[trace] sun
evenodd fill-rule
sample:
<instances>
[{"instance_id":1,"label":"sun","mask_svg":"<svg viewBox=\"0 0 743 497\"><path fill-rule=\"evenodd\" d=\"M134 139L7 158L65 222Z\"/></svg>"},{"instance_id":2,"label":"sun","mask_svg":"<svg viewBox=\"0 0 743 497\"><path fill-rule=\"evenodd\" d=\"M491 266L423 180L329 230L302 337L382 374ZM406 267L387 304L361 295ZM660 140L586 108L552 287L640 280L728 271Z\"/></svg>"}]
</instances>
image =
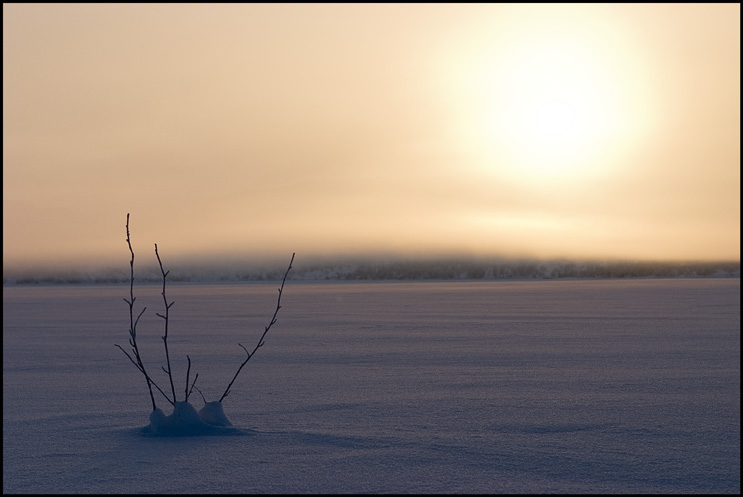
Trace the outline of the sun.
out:
<instances>
[{"instance_id":1,"label":"sun","mask_svg":"<svg viewBox=\"0 0 743 497\"><path fill-rule=\"evenodd\" d=\"M492 39L480 39L457 47L448 60L450 102L455 108L455 134L461 146L475 156L480 168L525 181L580 180L607 173L617 156L623 154L632 145L633 135L643 126L640 108L648 108L641 78L642 71L635 62L625 43L617 43L612 34L590 27L597 25L585 19L575 24L554 22L550 16L536 21L508 23L513 29L503 31Z\"/></svg>"},{"instance_id":2,"label":"sun","mask_svg":"<svg viewBox=\"0 0 743 497\"><path fill-rule=\"evenodd\" d=\"M541 44L533 43L521 48L519 53L503 62L497 78L490 82L492 87L484 100L481 128L487 139L520 167L541 174L558 174L575 171L586 166L586 162L617 130L622 109L616 108L611 86L602 73L597 71L586 50L568 43L550 43L546 40Z\"/></svg>"}]
</instances>

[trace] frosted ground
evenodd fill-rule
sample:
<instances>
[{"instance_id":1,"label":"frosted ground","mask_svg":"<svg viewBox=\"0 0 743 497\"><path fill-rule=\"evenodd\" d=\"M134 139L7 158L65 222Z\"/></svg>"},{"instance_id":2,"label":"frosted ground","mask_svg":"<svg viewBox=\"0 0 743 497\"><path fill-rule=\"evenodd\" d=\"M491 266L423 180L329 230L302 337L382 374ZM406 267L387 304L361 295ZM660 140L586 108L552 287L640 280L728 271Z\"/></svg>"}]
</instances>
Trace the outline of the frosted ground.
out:
<instances>
[{"instance_id":1,"label":"frosted ground","mask_svg":"<svg viewBox=\"0 0 743 497\"><path fill-rule=\"evenodd\" d=\"M144 433L151 407L143 377L113 344L126 345L128 324L127 285L3 286L3 491L7 493L202 493L497 492L740 493L740 278L549 281L319 283L287 281L278 320L222 404L237 429L226 436L154 437ZM172 301L169 346L179 396L185 386L186 353L207 400L217 400L245 356L237 341L252 349L275 308L277 283L169 284ZM159 285L134 286L137 303L149 307L139 326L139 342L146 363L163 384L166 375L154 372L164 361ZM204 403L196 393L189 399L198 410Z\"/></svg>"}]
</instances>

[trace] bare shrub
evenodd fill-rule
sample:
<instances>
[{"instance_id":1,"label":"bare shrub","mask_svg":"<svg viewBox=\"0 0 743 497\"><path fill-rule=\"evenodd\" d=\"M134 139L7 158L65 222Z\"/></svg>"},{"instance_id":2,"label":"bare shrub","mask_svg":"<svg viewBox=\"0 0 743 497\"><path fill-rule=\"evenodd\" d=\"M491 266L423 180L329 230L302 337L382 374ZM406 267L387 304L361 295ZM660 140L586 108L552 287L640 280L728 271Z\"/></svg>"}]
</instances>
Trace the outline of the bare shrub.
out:
<instances>
[{"instance_id":1,"label":"bare shrub","mask_svg":"<svg viewBox=\"0 0 743 497\"><path fill-rule=\"evenodd\" d=\"M163 313L155 313L164 321L164 333L162 337L165 353L166 366L160 367L168 376L170 387L170 396L163 391L149 374L142 360L137 342L137 324L146 310L145 306L135 317L134 274L134 252L132 247L129 226L130 215L127 213L126 232L127 236L126 240L131 255L130 264L130 281L129 298L124 298L129 307L129 344L131 348L129 352L119 345L115 344L129 359L145 378L151 400L153 412L151 419L152 424L162 424L168 417L157 408L153 387L175 408L174 413L171 417L179 417L179 423L184 412L190 412L193 408L185 410L183 404L187 404L191 393L195 389L200 393L205 405L199 414L201 423L209 425L227 426L231 424L222 411L221 402L230 392L231 388L242 370L259 348L263 346L266 335L271 328L277 321L278 312L281 308L281 299L286 281L294 260L295 254L293 253L288 267L284 275L278 291L277 304L269 323L265 327L262 335L251 353L241 343L237 344L246 352L247 357L238 368L222 395L217 402L207 402L203 394L195 385L198 378L198 373L194 376L194 380L190 384L191 358L186 354L188 363L183 401L178 401L172 372L168 341L170 310L175 301L168 302L166 291L167 277L170 272L165 270L156 243L155 252L162 276L162 293L164 308Z\"/></svg>"}]
</instances>

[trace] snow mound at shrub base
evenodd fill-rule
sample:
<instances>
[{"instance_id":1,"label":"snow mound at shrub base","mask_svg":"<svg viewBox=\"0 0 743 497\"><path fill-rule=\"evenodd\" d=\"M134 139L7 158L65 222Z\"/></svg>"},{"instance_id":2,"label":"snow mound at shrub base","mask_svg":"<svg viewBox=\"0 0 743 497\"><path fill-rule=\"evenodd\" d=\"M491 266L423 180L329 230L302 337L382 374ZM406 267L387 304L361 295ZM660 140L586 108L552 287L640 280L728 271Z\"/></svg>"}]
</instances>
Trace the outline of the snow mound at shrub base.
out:
<instances>
[{"instance_id":1,"label":"snow mound at shrub base","mask_svg":"<svg viewBox=\"0 0 743 497\"><path fill-rule=\"evenodd\" d=\"M232 426L232 424L223 411L221 402L216 401L207 402L204 407L200 410L198 414L201 420L209 425L218 426Z\"/></svg>"},{"instance_id":2,"label":"snow mound at shrub base","mask_svg":"<svg viewBox=\"0 0 743 497\"><path fill-rule=\"evenodd\" d=\"M213 435L236 435L249 434L250 431L242 430L234 427L224 413L221 404L215 401L207 403L198 413L189 402L175 402L173 414L167 415L159 408L150 413L150 424L142 430L144 434L159 436L190 436Z\"/></svg>"}]
</instances>

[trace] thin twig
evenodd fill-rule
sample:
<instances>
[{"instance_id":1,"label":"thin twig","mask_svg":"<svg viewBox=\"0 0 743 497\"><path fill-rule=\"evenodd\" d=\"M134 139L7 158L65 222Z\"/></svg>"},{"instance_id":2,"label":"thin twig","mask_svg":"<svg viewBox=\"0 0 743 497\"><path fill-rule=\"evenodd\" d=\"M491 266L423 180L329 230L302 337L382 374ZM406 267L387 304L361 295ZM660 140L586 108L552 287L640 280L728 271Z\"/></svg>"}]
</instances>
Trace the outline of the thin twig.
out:
<instances>
[{"instance_id":1,"label":"thin twig","mask_svg":"<svg viewBox=\"0 0 743 497\"><path fill-rule=\"evenodd\" d=\"M191 394L195 386L195 384L198 378L199 374L197 373L195 376L193 383L191 385L190 391L189 389L186 396L186 402L188 402L188 398Z\"/></svg>"},{"instance_id":2,"label":"thin twig","mask_svg":"<svg viewBox=\"0 0 743 497\"><path fill-rule=\"evenodd\" d=\"M187 354L188 365L186 378L185 397L185 402L188 402L189 390L189 378L190 374L191 362L190 358Z\"/></svg>"},{"instance_id":3,"label":"thin twig","mask_svg":"<svg viewBox=\"0 0 743 497\"><path fill-rule=\"evenodd\" d=\"M277 305L273 315L270 321L252 352L250 352L241 344L237 344L246 352L247 357L240 366L221 397L219 400L220 404L224 398L229 394L231 387L238 376L242 369L253 356L259 347L264 346L264 338L271 327L276 323L278 311L281 307L281 298L284 286L289 272L292 268L292 264L296 253L293 253L288 267L283 277L281 286L278 290L278 294Z\"/></svg>"},{"instance_id":4,"label":"thin twig","mask_svg":"<svg viewBox=\"0 0 743 497\"><path fill-rule=\"evenodd\" d=\"M126 231L128 248L131 254L130 265L130 299L123 298L129 307L130 323L130 327L129 331L130 335L129 343L131 344L133 353L136 361L124 351L124 349L117 345L130 359L145 377L152 403L153 411L157 409L152 388L154 383L146 371L139 353L136 341L136 327L142 315L145 311L147 307L144 307L135 321L133 308L136 299L133 294L134 272L134 252L131 244L129 226L130 213L127 213Z\"/></svg>"},{"instance_id":5,"label":"thin twig","mask_svg":"<svg viewBox=\"0 0 743 497\"><path fill-rule=\"evenodd\" d=\"M115 346L119 348L129 359L139 371L146 375L146 373L141 369L140 365L135 362L133 358L119 345L115 343ZM159 386L150 378L150 382L163 396L167 401L173 405L173 403Z\"/></svg>"},{"instance_id":6,"label":"thin twig","mask_svg":"<svg viewBox=\"0 0 743 497\"><path fill-rule=\"evenodd\" d=\"M197 387L195 387L195 381L197 380L194 380L194 385L192 385L192 389L195 388L202 397L204 403L206 404L207 402L203 394L199 388ZM197 375L198 377L198 374Z\"/></svg>"},{"instance_id":7,"label":"thin twig","mask_svg":"<svg viewBox=\"0 0 743 497\"><path fill-rule=\"evenodd\" d=\"M161 271L163 279L163 286L161 294L162 294L165 308L165 315L162 315L156 312L156 315L164 319L164 327L165 329L163 339L166 356L167 370L163 369L168 374L171 386L171 389L173 397L173 402L177 401L176 397L170 361L169 358L169 353L167 340L168 334L169 312L170 307L175 303L173 302L168 304L166 296L166 278L169 272L164 270L158 251L157 244L155 244L155 251Z\"/></svg>"}]
</instances>

